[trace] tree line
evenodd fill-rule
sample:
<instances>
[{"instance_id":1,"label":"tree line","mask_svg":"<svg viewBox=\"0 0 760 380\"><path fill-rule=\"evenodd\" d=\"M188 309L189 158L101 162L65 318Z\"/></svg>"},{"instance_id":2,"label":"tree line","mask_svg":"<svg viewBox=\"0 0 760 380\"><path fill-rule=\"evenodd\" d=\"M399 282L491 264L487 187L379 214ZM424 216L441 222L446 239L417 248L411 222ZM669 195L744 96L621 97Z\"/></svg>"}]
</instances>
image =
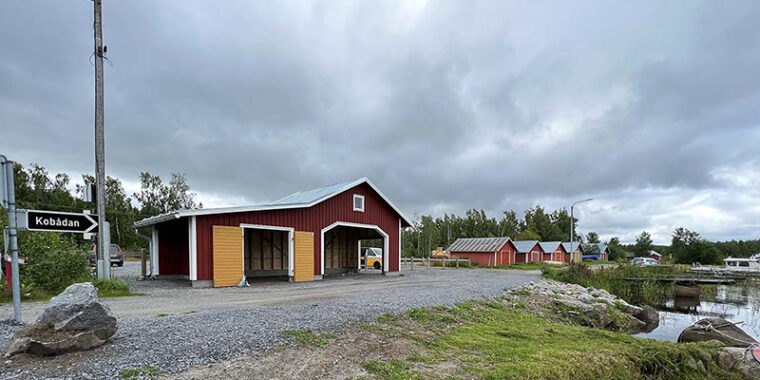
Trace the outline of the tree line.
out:
<instances>
[{"instance_id":1,"label":"tree line","mask_svg":"<svg viewBox=\"0 0 760 380\"><path fill-rule=\"evenodd\" d=\"M173 173L167 183L159 175L152 175L148 171L140 173L141 187L139 191L130 195L126 192L120 179L109 176L106 181L106 211L107 219L110 223L111 242L119 245L124 249L136 249L147 246L147 242L136 235L132 224L136 221L163 213L184 209L202 208L202 204L196 201L197 196L191 189L184 175L180 173ZM14 169L16 204L17 209L35 209L71 212L80 212L88 209L95 212L95 205L81 199L86 186L94 183L94 175L82 174L82 184L78 184L72 188L70 175L63 173L58 173L53 176L41 165L33 164L26 168L16 162ZM50 233L69 247L91 248L93 242L85 241L80 234L64 234ZM0 229L7 227L7 217L0 218ZM22 234L20 241L27 237Z\"/></svg>"},{"instance_id":2,"label":"tree line","mask_svg":"<svg viewBox=\"0 0 760 380\"><path fill-rule=\"evenodd\" d=\"M435 218L429 215L415 216L411 228L405 229L402 234L402 255L406 257L426 257L437 247L447 247L458 238L499 237L509 237L515 240L570 241L570 215L565 208L547 212L540 204L526 210L521 219L514 210L503 211L499 218L489 217L484 210L469 209L463 216L448 214ZM604 242L610 250L610 260L624 259L628 256L648 256L652 250L660 253L665 258L681 264L690 264L695 263L720 265L725 257L747 257L760 252L760 240L712 242L702 238L700 234L680 226L673 231L670 246L654 245L651 233L644 231L637 235L633 244L622 244L616 235ZM601 241L598 234L592 231L584 235L578 233L576 228L573 232L576 241L584 245L584 253L589 254L598 254L598 245ZM574 216L574 228L578 227L579 219Z\"/></svg>"},{"instance_id":3,"label":"tree line","mask_svg":"<svg viewBox=\"0 0 760 380\"><path fill-rule=\"evenodd\" d=\"M408 257L427 257L430 251L439 247L447 247L458 238L499 237L509 237L515 240L561 241L570 241L571 218L567 210L563 208L548 212L539 203L536 206L525 210L521 218L514 210L503 211L499 218L489 217L484 210L469 209L463 216L452 214L445 214L441 217L435 218L429 215L415 216L411 227L403 231L402 254ZM578 217L573 217L574 240L579 242L595 244L600 242L598 234L594 232L590 232L584 236L577 233ZM620 252L620 245L618 237L614 237L606 242Z\"/></svg>"},{"instance_id":4,"label":"tree line","mask_svg":"<svg viewBox=\"0 0 760 380\"><path fill-rule=\"evenodd\" d=\"M446 247L459 237L509 237L515 240L569 241L571 221L568 211L562 208L549 212L538 204L519 215L513 210L503 211L498 218L488 216L484 210L469 209L464 215L448 214L435 218L429 215L415 216L412 227L404 230L402 236L402 255L410 257L424 257L437 247ZM159 175L153 175L146 171L139 174L141 186L139 191L130 195L126 192L120 179L108 176L106 183L106 214L111 226L111 241L125 249L137 249L148 245L134 233L133 223L145 218L182 209L203 208L182 173L173 173L167 183ZM622 245L617 237L612 237L605 242L610 249L610 259L624 258L627 253L636 256L647 256L650 250L655 250L667 257L671 255L676 262L685 263L720 264L724 257L747 257L760 251L760 240L709 242L694 232L680 226L674 230L670 247L653 245L651 234L645 231L638 235L634 244ZM53 176L41 165L33 164L26 168L16 162L14 168L17 208L77 212L87 209L94 209L94 205L81 200L84 187L94 182L94 177L88 174L81 175L83 185L77 184L72 190L70 176L65 173L58 173ZM93 242L85 241L77 234L51 234L63 245L90 249ZM574 217L575 241L589 244L587 252L593 254L594 244L600 242L598 234L592 231L584 235L577 233L578 218ZM7 219L4 215L0 220L0 230L7 225Z\"/></svg>"}]
</instances>

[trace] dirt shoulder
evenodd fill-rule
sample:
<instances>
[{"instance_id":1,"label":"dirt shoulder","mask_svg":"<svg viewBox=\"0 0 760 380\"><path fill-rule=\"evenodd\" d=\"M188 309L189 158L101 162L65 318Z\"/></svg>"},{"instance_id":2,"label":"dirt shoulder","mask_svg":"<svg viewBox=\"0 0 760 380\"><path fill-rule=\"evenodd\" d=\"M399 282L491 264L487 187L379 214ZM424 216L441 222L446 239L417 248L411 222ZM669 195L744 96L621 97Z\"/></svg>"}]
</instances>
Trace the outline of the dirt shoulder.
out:
<instances>
[{"instance_id":1,"label":"dirt shoulder","mask_svg":"<svg viewBox=\"0 0 760 380\"><path fill-rule=\"evenodd\" d=\"M503 378L508 379L538 378L568 379L740 379L742 375L719 366L717 355L719 346L713 343L681 344L641 339L614 330L622 330L611 324L605 328L559 313L555 302L545 295L546 286L524 286L495 298L464 302L452 307L413 308L402 314L384 314L375 322L354 325L334 335L321 336L310 331L296 331L296 343L228 361L197 367L166 377L176 379L257 378L289 379L294 378L329 379L368 378L387 379ZM527 304L539 294L543 300Z\"/></svg>"}]
</instances>

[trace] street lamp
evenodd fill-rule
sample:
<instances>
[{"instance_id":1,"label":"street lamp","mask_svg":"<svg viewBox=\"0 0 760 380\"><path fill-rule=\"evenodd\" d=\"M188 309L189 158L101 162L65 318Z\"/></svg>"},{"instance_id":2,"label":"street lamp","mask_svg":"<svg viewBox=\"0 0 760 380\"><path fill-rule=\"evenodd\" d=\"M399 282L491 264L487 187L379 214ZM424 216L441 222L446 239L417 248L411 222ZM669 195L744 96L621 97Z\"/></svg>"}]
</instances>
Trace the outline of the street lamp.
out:
<instances>
[{"instance_id":1,"label":"street lamp","mask_svg":"<svg viewBox=\"0 0 760 380\"><path fill-rule=\"evenodd\" d=\"M570 255L571 263L575 262L574 261L574 258L573 253L575 252L574 245L574 218L573 214L574 206L577 204L590 201L594 198L588 198L588 199L577 201L571 204L571 211L570 216L571 220L570 237L570 246L571 250Z\"/></svg>"}]
</instances>

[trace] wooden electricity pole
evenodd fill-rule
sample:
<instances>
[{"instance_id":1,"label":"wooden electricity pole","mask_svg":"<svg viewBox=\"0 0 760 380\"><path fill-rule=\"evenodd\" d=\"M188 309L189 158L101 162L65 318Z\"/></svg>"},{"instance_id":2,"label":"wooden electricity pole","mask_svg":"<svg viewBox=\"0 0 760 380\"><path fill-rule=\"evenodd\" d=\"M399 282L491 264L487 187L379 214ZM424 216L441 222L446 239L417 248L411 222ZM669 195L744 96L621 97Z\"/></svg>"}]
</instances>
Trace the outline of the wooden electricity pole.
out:
<instances>
[{"instance_id":1,"label":"wooden electricity pole","mask_svg":"<svg viewBox=\"0 0 760 380\"><path fill-rule=\"evenodd\" d=\"M104 114L104 88L103 61L105 50L102 37L102 23L101 16L102 0L93 0L94 8L94 47L95 69L95 152L96 174L96 205L98 218L101 224L98 229L97 239L98 279L107 279L110 274L110 247L106 247L105 228L106 224L105 205L106 201L105 194L105 171Z\"/></svg>"}]
</instances>

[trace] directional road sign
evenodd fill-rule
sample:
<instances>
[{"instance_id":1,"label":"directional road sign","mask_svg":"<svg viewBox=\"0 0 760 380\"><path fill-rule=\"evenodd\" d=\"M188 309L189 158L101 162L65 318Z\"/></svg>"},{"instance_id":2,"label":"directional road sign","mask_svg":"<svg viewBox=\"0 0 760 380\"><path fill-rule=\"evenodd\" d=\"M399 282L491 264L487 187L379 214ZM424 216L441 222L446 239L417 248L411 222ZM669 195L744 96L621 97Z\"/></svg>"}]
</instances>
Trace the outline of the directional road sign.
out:
<instances>
[{"instance_id":1,"label":"directional road sign","mask_svg":"<svg viewBox=\"0 0 760 380\"><path fill-rule=\"evenodd\" d=\"M63 232L86 233L95 233L98 229L98 220L97 215L93 215L80 213L71 213L52 211L30 210L23 211L26 215L23 219L26 223L26 230L33 231Z\"/></svg>"}]
</instances>

